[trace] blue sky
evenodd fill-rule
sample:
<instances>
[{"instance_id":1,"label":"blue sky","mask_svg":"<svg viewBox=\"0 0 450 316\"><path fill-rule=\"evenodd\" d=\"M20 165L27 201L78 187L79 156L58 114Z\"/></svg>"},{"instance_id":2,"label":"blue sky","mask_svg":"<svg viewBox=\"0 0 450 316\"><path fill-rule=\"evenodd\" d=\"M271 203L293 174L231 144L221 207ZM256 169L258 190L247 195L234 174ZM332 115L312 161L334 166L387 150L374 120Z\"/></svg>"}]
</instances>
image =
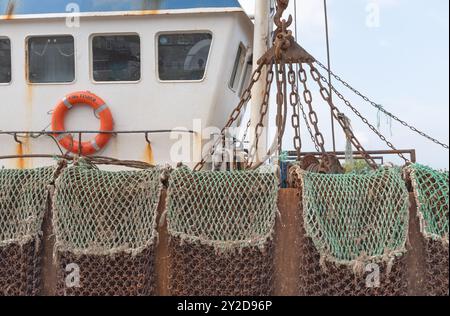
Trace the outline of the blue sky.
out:
<instances>
[{"instance_id":1,"label":"blue sky","mask_svg":"<svg viewBox=\"0 0 450 316\"><path fill-rule=\"evenodd\" d=\"M390 111L447 144L449 140L449 0L328 0L330 29L332 68L336 73ZM326 62L326 51L322 0L297 0L299 43L320 61ZM438 168L449 168L448 151L422 138L395 122L390 123L382 115L380 129L399 149L417 148L418 162ZM386 149L385 145L374 135L341 103L336 103L338 107L350 117L355 132L367 149ZM373 124L377 124L378 112L366 103L341 86L337 86ZM321 128L326 135L330 135L330 115L326 105L318 102L316 106L320 116ZM254 9L254 0L240 0L245 9L252 13ZM345 138L339 133L337 138L338 150L345 150ZM285 144L291 150L291 132L287 132ZM308 143L308 137L302 137L305 139L304 150L313 150L312 144ZM378 9L379 14L378 22L372 18ZM331 149L331 136L327 137L328 149ZM392 157L390 161L400 163L399 159ZM293 13L293 0L291 0L291 10Z\"/></svg>"}]
</instances>

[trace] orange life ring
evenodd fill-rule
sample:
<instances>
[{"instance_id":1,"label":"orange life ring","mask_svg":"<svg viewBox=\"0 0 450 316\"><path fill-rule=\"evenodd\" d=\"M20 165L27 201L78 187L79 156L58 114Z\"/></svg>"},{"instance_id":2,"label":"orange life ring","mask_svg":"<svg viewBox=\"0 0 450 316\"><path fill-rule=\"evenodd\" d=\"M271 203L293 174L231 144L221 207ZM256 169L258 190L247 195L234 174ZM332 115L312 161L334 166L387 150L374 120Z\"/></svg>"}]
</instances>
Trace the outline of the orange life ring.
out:
<instances>
[{"instance_id":1,"label":"orange life ring","mask_svg":"<svg viewBox=\"0 0 450 316\"><path fill-rule=\"evenodd\" d=\"M64 122L66 115L73 106L86 104L91 107L100 119L100 132L109 132L113 131L114 124L112 115L110 110L104 101L99 97L87 91L81 91L69 94L57 105L53 113L52 120L52 130L55 132L61 132L66 130ZM81 152L81 154L86 156L91 155L99 151L105 147L111 138L111 134L98 133L91 141L82 142L80 147L80 143L73 139L72 135L68 134L55 134L54 136L64 148L73 153L77 154Z\"/></svg>"}]
</instances>

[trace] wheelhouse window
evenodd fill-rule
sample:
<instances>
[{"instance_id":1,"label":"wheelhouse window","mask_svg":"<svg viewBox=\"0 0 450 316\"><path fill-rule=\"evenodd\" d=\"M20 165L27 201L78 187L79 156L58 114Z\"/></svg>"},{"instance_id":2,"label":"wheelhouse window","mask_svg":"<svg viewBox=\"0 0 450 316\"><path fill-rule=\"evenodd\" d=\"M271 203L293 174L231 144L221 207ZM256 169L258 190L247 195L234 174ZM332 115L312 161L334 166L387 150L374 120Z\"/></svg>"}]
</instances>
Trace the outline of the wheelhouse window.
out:
<instances>
[{"instance_id":1,"label":"wheelhouse window","mask_svg":"<svg viewBox=\"0 0 450 316\"><path fill-rule=\"evenodd\" d=\"M158 38L158 72L160 80L167 81L195 81L202 80L204 77L212 41L212 35L209 33L180 33L176 34L161 34Z\"/></svg>"},{"instance_id":2,"label":"wheelhouse window","mask_svg":"<svg viewBox=\"0 0 450 316\"><path fill-rule=\"evenodd\" d=\"M246 52L245 47L241 44L240 43L237 53L233 70L229 84L229 86L233 91L237 91L240 81L245 62Z\"/></svg>"},{"instance_id":3,"label":"wheelhouse window","mask_svg":"<svg viewBox=\"0 0 450 316\"><path fill-rule=\"evenodd\" d=\"M28 38L28 81L31 83L72 83L75 79L75 57L74 38L71 36L41 36L37 37L32 37Z\"/></svg>"},{"instance_id":4,"label":"wheelhouse window","mask_svg":"<svg viewBox=\"0 0 450 316\"><path fill-rule=\"evenodd\" d=\"M245 69L239 90L238 95L241 96L243 95L244 89L246 89L250 83L251 78L253 69L253 65L252 58L250 58L246 64L245 67Z\"/></svg>"},{"instance_id":5,"label":"wheelhouse window","mask_svg":"<svg viewBox=\"0 0 450 316\"><path fill-rule=\"evenodd\" d=\"M8 38L0 37L0 84L4 83L8 83L11 82L11 44L9 39Z\"/></svg>"},{"instance_id":6,"label":"wheelhouse window","mask_svg":"<svg viewBox=\"0 0 450 316\"><path fill-rule=\"evenodd\" d=\"M93 77L94 81L101 82L127 82L125 81L134 82L139 81L141 77L141 62L140 39L138 35L110 35L106 36L94 36L92 40Z\"/></svg>"}]
</instances>

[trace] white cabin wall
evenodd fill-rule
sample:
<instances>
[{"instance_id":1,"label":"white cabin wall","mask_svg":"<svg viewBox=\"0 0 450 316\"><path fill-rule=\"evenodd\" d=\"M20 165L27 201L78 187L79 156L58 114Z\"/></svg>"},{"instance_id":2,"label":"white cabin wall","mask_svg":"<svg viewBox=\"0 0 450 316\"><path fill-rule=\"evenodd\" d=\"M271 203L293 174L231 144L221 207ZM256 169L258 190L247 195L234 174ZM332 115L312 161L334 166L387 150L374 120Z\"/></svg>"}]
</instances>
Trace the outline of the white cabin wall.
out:
<instances>
[{"instance_id":1,"label":"white cabin wall","mask_svg":"<svg viewBox=\"0 0 450 316\"><path fill-rule=\"evenodd\" d=\"M204 126L222 126L232 108L238 103L238 97L227 87L239 41L248 42L251 38L251 29L238 20L249 19L242 13L196 14L157 15L134 17L90 17L82 18L80 28L67 28L64 19L41 19L0 21L0 36L6 36L11 39L12 51L12 84L0 86L0 130L42 130L49 125L52 116L48 114L66 94L80 90L88 90L102 97L110 107L114 117L116 130L154 129L170 129L180 127L192 129L192 119L201 119ZM161 82L157 79L156 34L168 31L210 31L214 34L205 79L201 82ZM91 80L90 61L90 35L100 33L139 33L141 40L141 81L137 83L95 83ZM76 55L76 81L70 84L55 84L29 85L26 80L25 64L26 38L32 35L74 35ZM146 159L146 143L143 135L121 135L114 138L100 154L117 158L142 160ZM176 141L170 139L168 134L150 135L156 162L177 164L177 161L170 161L168 148ZM59 154L59 152L53 141L47 137L37 139L27 139L22 147L23 153ZM90 109L71 111L68 119L71 126L83 130L95 127L96 122ZM35 159L17 162L18 160L0 161L0 166L15 167L19 166L34 167L54 163L48 160ZM0 156L16 154L19 149L11 136L0 136Z\"/></svg>"},{"instance_id":2,"label":"white cabin wall","mask_svg":"<svg viewBox=\"0 0 450 316\"><path fill-rule=\"evenodd\" d=\"M238 48L241 43L246 47L247 51L252 51L253 35L253 25L250 21L244 22L249 19L243 16L246 14L238 12L234 14L233 21L230 22L228 35L225 46L223 50L223 60L220 71L222 75L218 76L219 80L215 98L217 99L217 105L216 110L220 113L226 113L226 116L221 116L211 117L211 122L221 129L228 120L229 116L233 110L239 103L240 97L238 94L239 91L232 91L229 86ZM241 77L243 73L237 75Z\"/></svg>"}]
</instances>

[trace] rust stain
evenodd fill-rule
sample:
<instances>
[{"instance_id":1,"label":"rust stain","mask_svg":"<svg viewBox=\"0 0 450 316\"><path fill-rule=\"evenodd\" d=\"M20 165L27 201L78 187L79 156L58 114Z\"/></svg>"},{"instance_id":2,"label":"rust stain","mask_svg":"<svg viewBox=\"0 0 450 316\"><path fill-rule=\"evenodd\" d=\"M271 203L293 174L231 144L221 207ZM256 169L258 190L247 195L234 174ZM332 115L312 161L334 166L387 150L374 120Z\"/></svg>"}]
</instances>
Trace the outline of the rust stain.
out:
<instances>
[{"instance_id":1,"label":"rust stain","mask_svg":"<svg viewBox=\"0 0 450 316\"><path fill-rule=\"evenodd\" d=\"M25 108L25 118L24 116L25 124L26 124L28 128L30 128L32 124L32 115L33 103L33 86L29 84L27 84L26 88L26 92L25 99L26 97Z\"/></svg>"},{"instance_id":2,"label":"rust stain","mask_svg":"<svg viewBox=\"0 0 450 316\"><path fill-rule=\"evenodd\" d=\"M161 0L142 0L141 5L141 11L158 11L161 7Z\"/></svg>"},{"instance_id":3,"label":"rust stain","mask_svg":"<svg viewBox=\"0 0 450 316\"><path fill-rule=\"evenodd\" d=\"M14 12L16 4L16 1L14 0L9 0L6 9L5 14L3 19L8 20L10 20L14 18Z\"/></svg>"},{"instance_id":4,"label":"rust stain","mask_svg":"<svg viewBox=\"0 0 450 316\"><path fill-rule=\"evenodd\" d=\"M16 161L16 167L19 169L25 169L25 162L24 158L18 158ZM16 146L16 154L22 156L24 154L23 145L22 143L18 143Z\"/></svg>"},{"instance_id":5,"label":"rust stain","mask_svg":"<svg viewBox=\"0 0 450 316\"><path fill-rule=\"evenodd\" d=\"M150 164L154 165L155 163L153 150L151 144L148 143L146 146L144 154L144 161Z\"/></svg>"},{"instance_id":6,"label":"rust stain","mask_svg":"<svg viewBox=\"0 0 450 316\"><path fill-rule=\"evenodd\" d=\"M26 102L28 106L28 107L32 107L33 103L33 89L32 85L28 84L27 83L26 94Z\"/></svg>"},{"instance_id":7,"label":"rust stain","mask_svg":"<svg viewBox=\"0 0 450 316\"><path fill-rule=\"evenodd\" d=\"M137 16L154 15L159 14L160 11L158 10L150 10L144 9L146 10L131 11L124 13L124 16Z\"/></svg>"},{"instance_id":8,"label":"rust stain","mask_svg":"<svg viewBox=\"0 0 450 316\"><path fill-rule=\"evenodd\" d=\"M141 3L141 7L139 11L135 12L131 12L131 15L147 15L158 14L159 10L161 6L161 0L142 0Z\"/></svg>"},{"instance_id":9,"label":"rust stain","mask_svg":"<svg viewBox=\"0 0 450 316\"><path fill-rule=\"evenodd\" d=\"M21 143L17 143L16 148L16 154L20 156L25 155L30 153L30 145L29 138L25 137L21 139ZM26 158L16 158L16 168L21 169L25 169L29 167L30 167Z\"/></svg>"}]
</instances>

